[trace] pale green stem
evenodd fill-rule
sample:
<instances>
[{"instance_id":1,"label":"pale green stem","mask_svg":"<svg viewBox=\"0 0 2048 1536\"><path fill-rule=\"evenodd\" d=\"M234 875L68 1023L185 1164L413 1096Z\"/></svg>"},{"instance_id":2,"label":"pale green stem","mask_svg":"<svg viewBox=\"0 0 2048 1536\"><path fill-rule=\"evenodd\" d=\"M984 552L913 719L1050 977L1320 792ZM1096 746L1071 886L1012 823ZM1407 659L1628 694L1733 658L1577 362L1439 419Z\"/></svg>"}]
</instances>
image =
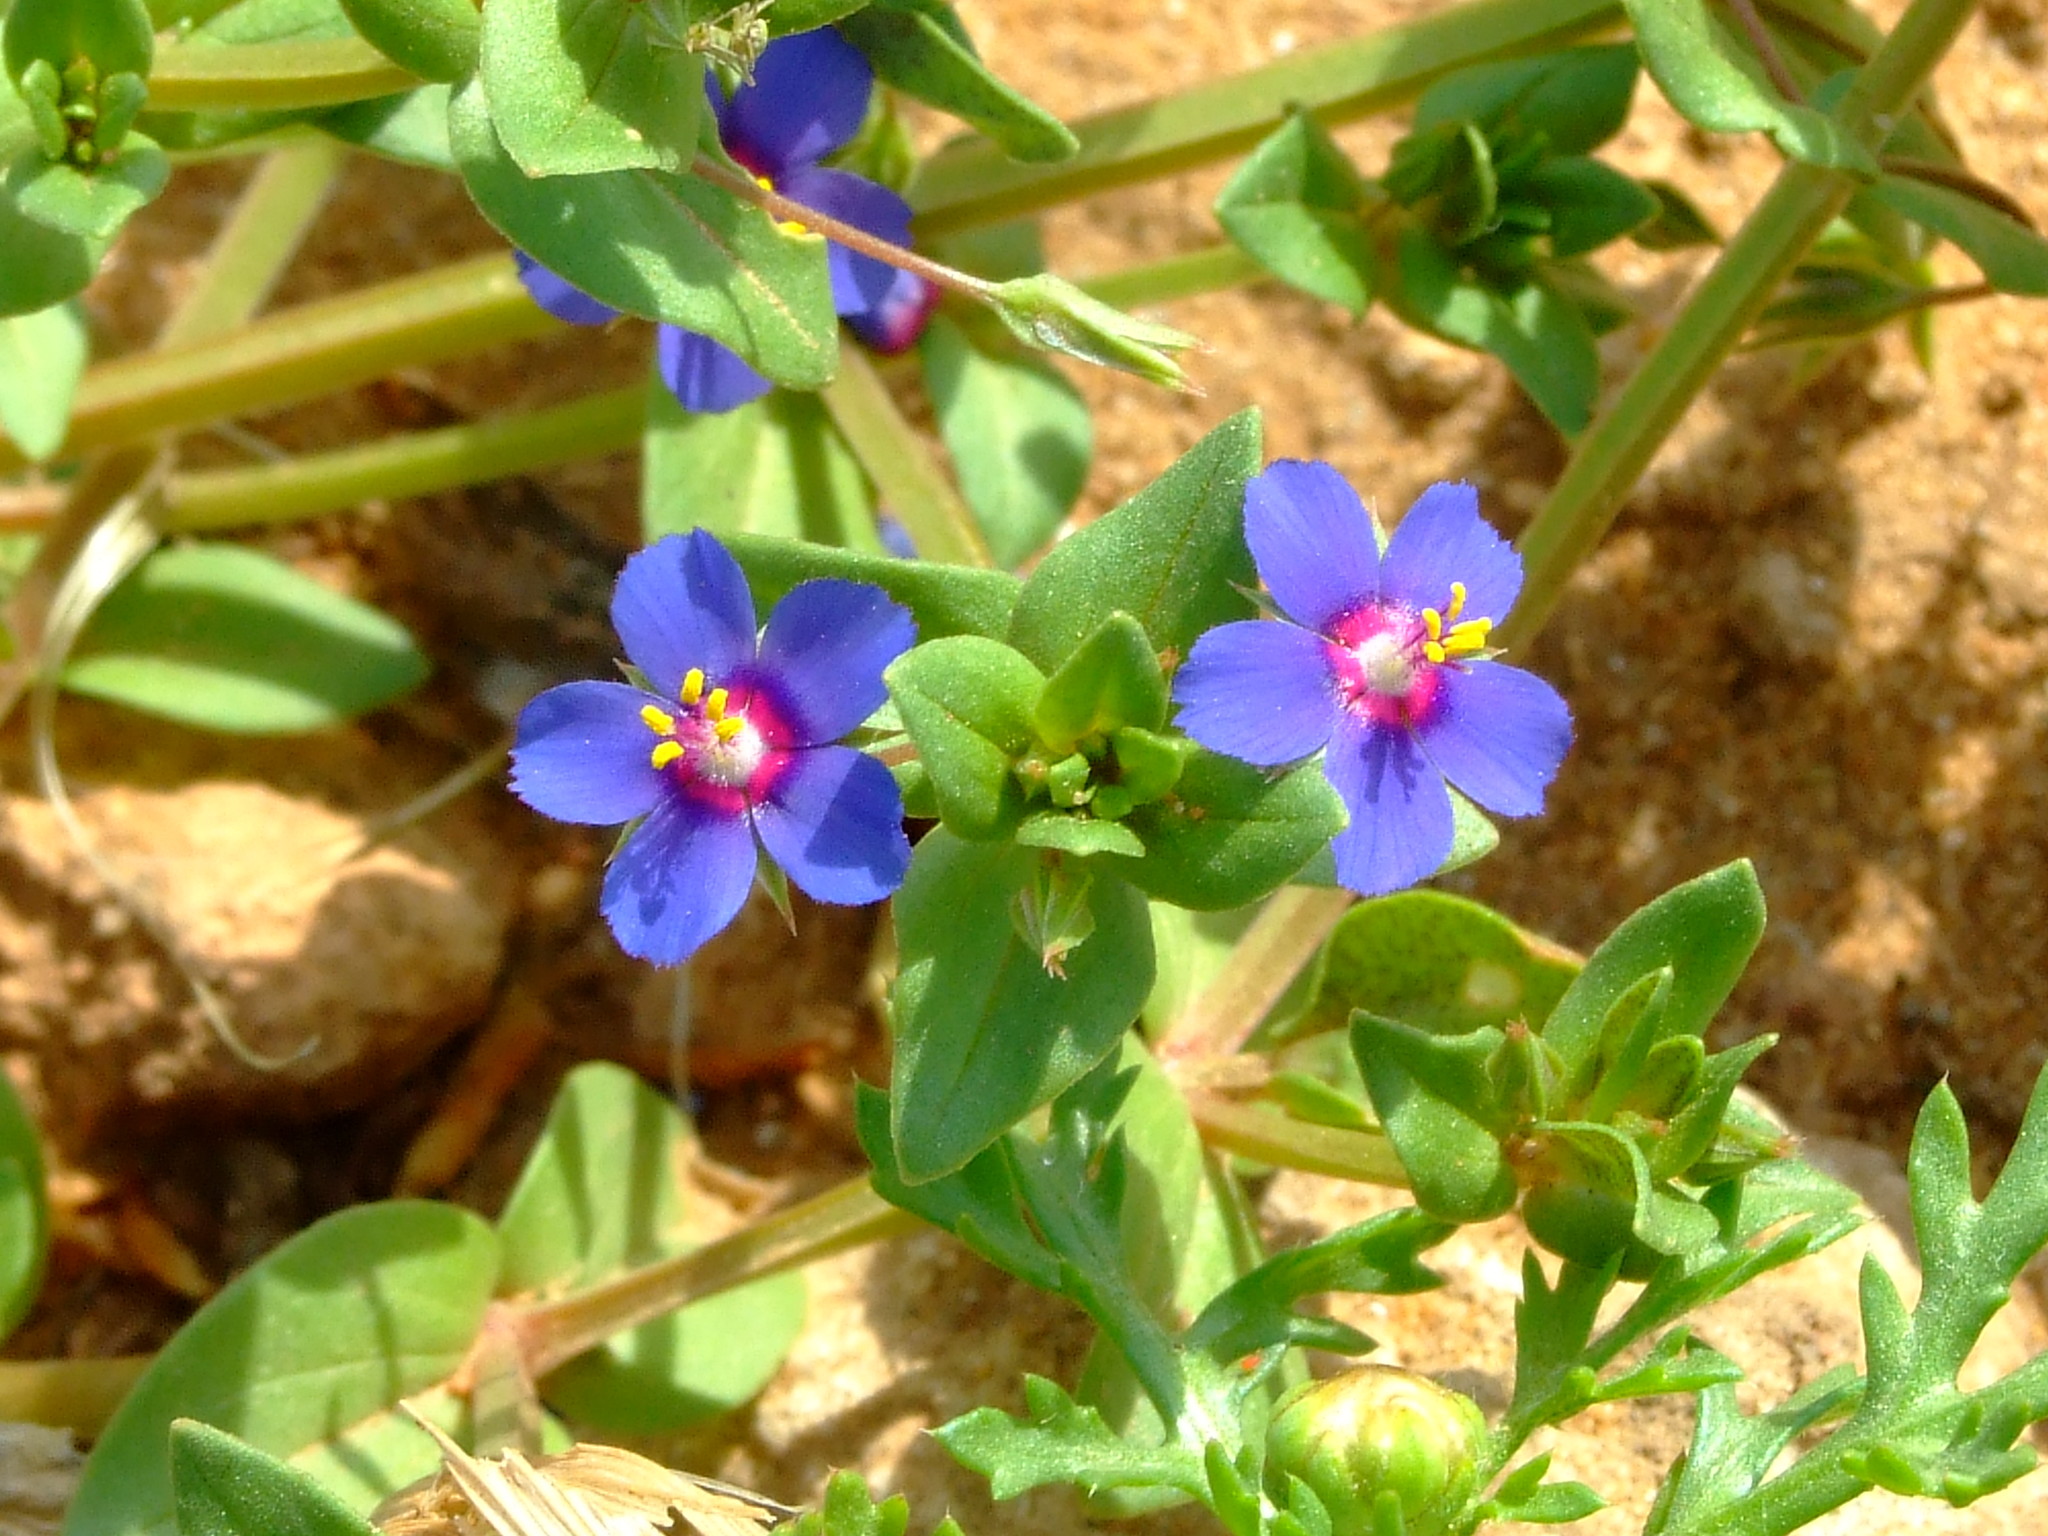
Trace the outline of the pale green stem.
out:
<instances>
[{"instance_id":1,"label":"pale green stem","mask_svg":"<svg viewBox=\"0 0 2048 1536\"><path fill-rule=\"evenodd\" d=\"M934 458L926 440L902 414L866 354L852 341L842 337L840 366L836 377L820 391L820 400L874 484L882 505L904 525L921 557L935 561L986 567L994 562L980 528L953 485Z\"/></svg>"},{"instance_id":2,"label":"pale green stem","mask_svg":"<svg viewBox=\"0 0 2048 1536\"><path fill-rule=\"evenodd\" d=\"M1078 281L1077 286L1100 301L1126 311L1230 289L1271 276L1254 259L1232 244L1221 243Z\"/></svg>"},{"instance_id":3,"label":"pale green stem","mask_svg":"<svg viewBox=\"0 0 2048 1536\"><path fill-rule=\"evenodd\" d=\"M1188 1108L1205 1145L1271 1165L1397 1188L1409 1188L1409 1181L1392 1144L1382 1132L1339 1129L1296 1120L1199 1090L1187 1095Z\"/></svg>"},{"instance_id":4,"label":"pale green stem","mask_svg":"<svg viewBox=\"0 0 2048 1536\"><path fill-rule=\"evenodd\" d=\"M164 112L287 111L342 104L407 91L424 83L360 38L227 45L201 42L172 43L158 49L148 80L150 110Z\"/></svg>"},{"instance_id":5,"label":"pale green stem","mask_svg":"<svg viewBox=\"0 0 2048 1536\"><path fill-rule=\"evenodd\" d=\"M684 1255L652 1264L551 1302L512 1307L511 1328L520 1342L520 1356L535 1379L612 1337L727 1289L920 1228L920 1220L883 1200L864 1177L840 1185Z\"/></svg>"},{"instance_id":6,"label":"pale green stem","mask_svg":"<svg viewBox=\"0 0 2048 1536\"><path fill-rule=\"evenodd\" d=\"M1670 329L1579 441L1560 479L1519 542L1526 570L1522 594L1500 635L1510 648L1527 642L1546 622L1572 572L1595 549L1659 447L1813 241L1848 201L1858 185L1851 175L1789 162L1694 291ZM1875 151L1913 100L1973 9L1971 0L1917 0L1855 79L1832 116L1863 147Z\"/></svg>"},{"instance_id":7,"label":"pale green stem","mask_svg":"<svg viewBox=\"0 0 2048 1536\"><path fill-rule=\"evenodd\" d=\"M1288 886L1272 895L1230 951L1217 974L1155 1046L1155 1052L1171 1073L1178 1064L1199 1062L1235 1054L1303 968L1311 960L1356 898L1350 891Z\"/></svg>"},{"instance_id":8,"label":"pale green stem","mask_svg":"<svg viewBox=\"0 0 2048 1536\"><path fill-rule=\"evenodd\" d=\"M337 451L245 467L173 476L165 488L159 520L167 531L191 531L288 522L352 508L368 501L425 495L461 486L480 484L633 447L645 428L645 390L635 387L585 397L559 407L399 436Z\"/></svg>"},{"instance_id":9,"label":"pale green stem","mask_svg":"<svg viewBox=\"0 0 2048 1536\"><path fill-rule=\"evenodd\" d=\"M446 360L506 342L548 334L563 326L534 303L519 280L510 253L496 253L277 312L215 339L123 357L89 370L78 389L63 456L277 407L375 379L398 369ZM14 445L0 441L0 475L26 467Z\"/></svg>"},{"instance_id":10,"label":"pale green stem","mask_svg":"<svg viewBox=\"0 0 2048 1536\"><path fill-rule=\"evenodd\" d=\"M1490 59L1560 47L1617 27L1624 13L1615 0L1475 0L1402 25L1294 55L1237 75L1215 79L1174 95L1093 115L1071 125L1081 145L1077 155L1053 165L1011 161L987 138L958 139L921 164L909 190L921 239L1006 218L1226 158L1256 144L1297 107L1332 125L1357 120L1411 99L1442 74Z\"/></svg>"}]
</instances>

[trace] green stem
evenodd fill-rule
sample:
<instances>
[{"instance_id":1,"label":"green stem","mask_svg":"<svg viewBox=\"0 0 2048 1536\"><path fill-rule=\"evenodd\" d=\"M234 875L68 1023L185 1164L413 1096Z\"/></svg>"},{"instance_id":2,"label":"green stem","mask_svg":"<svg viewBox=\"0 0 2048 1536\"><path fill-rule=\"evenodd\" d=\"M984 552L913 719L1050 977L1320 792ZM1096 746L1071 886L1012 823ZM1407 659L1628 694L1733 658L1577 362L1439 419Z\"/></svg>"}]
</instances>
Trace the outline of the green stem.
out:
<instances>
[{"instance_id":1,"label":"green stem","mask_svg":"<svg viewBox=\"0 0 2048 1536\"><path fill-rule=\"evenodd\" d=\"M158 50L148 80L150 109L163 112L286 111L337 105L407 91L423 83L360 38L228 45L200 42L173 43Z\"/></svg>"},{"instance_id":2,"label":"green stem","mask_svg":"<svg viewBox=\"0 0 2048 1536\"><path fill-rule=\"evenodd\" d=\"M1692 294L1672 327L1579 441L1560 479L1519 542L1526 572L1522 593L1502 632L1503 645L1525 644L1545 623L1573 572L1600 541L1660 445L1808 248L1849 199L1858 185L1848 174L1789 162ZM1917 0L1857 76L1832 116L1864 148L1876 150L1908 107L1974 8L1971 0Z\"/></svg>"},{"instance_id":3,"label":"green stem","mask_svg":"<svg viewBox=\"0 0 2048 1536\"><path fill-rule=\"evenodd\" d=\"M303 400L416 366L555 331L562 325L535 305L520 282L510 255L499 252L276 313L215 339L120 358L90 370L79 387L63 456ZM0 442L0 475L27 467L12 443Z\"/></svg>"},{"instance_id":4,"label":"green stem","mask_svg":"<svg viewBox=\"0 0 2048 1536\"><path fill-rule=\"evenodd\" d=\"M1565 46L1619 25L1623 8L1614 0L1476 0L1409 23L1292 56L1241 74L1208 81L1185 92L1090 116L1071 125L1081 145L1077 155L1053 165L1012 162L988 139L963 139L946 146L920 166L909 191L921 239L1005 218L1223 159L1254 145L1297 107L1311 110L1329 126L1371 115L1411 98L1448 71L1495 58Z\"/></svg>"},{"instance_id":5,"label":"green stem","mask_svg":"<svg viewBox=\"0 0 2048 1536\"><path fill-rule=\"evenodd\" d=\"M1204 1142L1210 1147L1272 1165L1395 1188L1409 1188L1409 1182L1391 1143L1382 1132L1347 1130L1308 1123L1252 1107L1203 1091L1187 1094L1187 1105Z\"/></svg>"},{"instance_id":6,"label":"green stem","mask_svg":"<svg viewBox=\"0 0 2048 1536\"><path fill-rule=\"evenodd\" d=\"M1273 894L1227 955L1216 975L1155 1046L1155 1053L1171 1072L1177 1063L1235 1055L1357 898L1349 891L1287 886Z\"/></svg>"},{"instance_id":7,"label":"green stem","mask_svg":"<svg viewBox=\"0 0 2048 1536\"><path fill-rule=\"evenodd\" d=\"M632 1329L711 1295L871 1243L917 1230L920 1220L882 1200L864 1177L847 1182L686 1254L638 1269L552 1302L515 1308L512 1322L528 1372L535 1380L620 1332Z\"/></svg>"},{"instance_id":8,"label":"green stem","mask_svg":"<svg viewBox=\"0 0 2048 1536\"><path fill-rule=\"evenodd\" d=\"M1254 259L1232 244L1220 243L1152 262L1077 281L1077 285L1096 300L1126 310L1158 305L1227 289L1270 276Z\"/></svg>"},{"instance_id":9,"label":"green stem","mask_svg":"<svg viewBox=\"0 0 2048 1536\"><path fill-rule=\"evenodd\" d=\"M994 563L979 526L933 455L924 438L901 413L870 360L857 344L842 337L840 367L835 378L820 391L820 399L875 486L882 504L903 523L923 559L983 567Z\"/></svg>"},{"instance_id":10,"label":"green stem","mask_svg":"<svg viewBox=\"0 0 2048 1536\"><path fill-rule=\"evenodd\" d=\"M645 389L634 387L585 397L558 407L409 434L331 452L251 466L173 476L165 488L160 524L168 531L192 531L292 521L355 507L366 501L424 495L460 486L479 484L629 448L639 441L645 421Z\"/></svg>"}]
</instances>

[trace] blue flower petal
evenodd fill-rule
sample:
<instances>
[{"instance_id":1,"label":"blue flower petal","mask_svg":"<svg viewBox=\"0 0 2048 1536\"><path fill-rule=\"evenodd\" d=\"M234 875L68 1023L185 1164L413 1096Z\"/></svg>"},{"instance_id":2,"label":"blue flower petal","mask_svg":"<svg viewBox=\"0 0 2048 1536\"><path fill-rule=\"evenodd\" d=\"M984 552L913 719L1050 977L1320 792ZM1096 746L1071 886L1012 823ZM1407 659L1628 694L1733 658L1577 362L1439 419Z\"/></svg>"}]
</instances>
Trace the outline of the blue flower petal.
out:
<instances>
[{"instance_id":1,"label":"blue flower petal","mask_svg":"<svg viewBox=\"0 0 2048 1536\"><path fill-rule=\"evenodd\" d=\"M852 173L822 168L802 168L779 180L777 190L800 204L899 246L909 245L911 210L907 202L888 188ZM865 314L889 295L898 268L833 242L827 252L836 313L844 316Z\"/></svg>"},{"instance_id":2,"label":"blue flower petal","mask_svg":"<svg viewBox=\"0 0 2048 1536\"><path fill-rule=\"evenodd\" d=\"M1439 868L1451 850L1454 832L1451 802L1443 776L1427 759L1417 741L1405 731L1347 722L1332 742L1324 770L1350 816L1349 826L1333 840L1337 880L1344 886L1366 896L1386 894L1414 884Z\"/></svg>"},{"instance_id":3,"label":"blue flower petal","mask_svg":"<svg viewBox=\"0 0 2048 1536\"><path fill-rule=\"evenodd\" d=\"M829 578L807 581L793 588L772 610L761 640L757 673L779 707L796 746L811 747L836 741L857 727L887 699L882 671L913 644L917 628L910 612L874 585Z\"/></svg>"},{"instance_id":4,"label":"blue flower petal","mask_svg":"<svg viewBox=\"0 0 2048 1536\"><path fill-rule=\"evenodd\" d=\"M605 324L617 317L619 312L591 297L523 252L514 250L515 262L520 280L536 303L555 318L574 325L593 326Z\"/></svg>"},{"instance_id":5,"label":"blue flower petal","mask_svg":"<svg viewBox=\"0 0 2048 1536\"><path fill-rule=\"evenodd\" d=\"M1545 789L1554 777L1572 740L1571 716L1565 701L1547 681L1531 673L1495 662L1477 662L1464 669L1453 667L1441 670L1438 710L1420 730L1422 747L1450 783L1484 808L1505 816L1529 816L1541 812Z\"/></svg>"},{"instance_id":6,"label":"blue flower petal","mask_svg":"<svg viewBox=\"0 0 2048 1536\"><path fill-rule=\"evenodd\" d=\"M815 900L847 906L884 900L902 884L910 859L910 846L902 826L902 800L893 775L880 762L850 747L826 746L795 752L765 801L753 807L754 826L768 852L799 888Z\"/></svg>"},{"instance_id":7,"label":"blue flower petal","mask_svg":"<svg viewBox=\"0 0 2048 1536\"><path fill-rule=\"evenodd\" d=\"M701 414L725 413L762 396L772 387L770 381L730 348L712 338L665 324L657 329L657 369L666 387L685 411Z\"/></svg>"},{"instance_id":8,"label":"blue flower petal","mask_svg":"<svg viewBox=\"0 0 2048 1536\"><path fill-rule=\"evenodd\" d=\"M756 866L754 842L743 817L718 813L679 794L665 794L649 817L629 837L606 871L598 905L624 951L658 965L678 965L735 919L748 897Z\"/></svg>"},{"instance_id":9,"label":"blue flower petal","mask_svg":"<svg viewBox=\"0 0 2048 1536\"><path fill-rule=\"evenodd\" d=\"M586 825L615 825L645 815L660 799L664 782L649 760L655 738L639 712L650 700L646 692L618 683L585 680L548 689L529 702L519 715L512 757L511 787L530 807L558 820Z\"/></svg>"},{"instance_id":10,"label":"blue flower petal","mask_svg":"<svg viewBox=\"0 0 2048 1536\"><path fill-rule=\"evenodd\" d=\"M1334 467L1320 461L1281 460L1248 481L1244 517L1246 538L1261 577L1280 609L1304 628L1326 632L1332 621L1380 594L1379 556L1371 519L1359 497Z\"/></svg>"},{"instance_id":11,"label":"blue flower petal","mask_svg":"<svg viewBox=\"0 0 2048 1536\"><path fill-rule=\"evenodd\" d=\"M746 578L733 558L714 537L700 529L685 535L668 535L629 558L620 576L611 605L611 619L630 661L642 671L661 695L672 699L688 670L701 668L715 687L738 674L754 659L756 635L754 609Z\"/></svg>"},{"instance_id":12,"label":"blue flower petal","mask_svg":"<svg viewBox=\"0 0 2048 1536\"><path fill-rule=\"evenodd\" d=\"M1341 718L1323 639L1309 631L1281 622L1243 621L1222 625L1199 636L1173 683L1179 729L1207 748L1263 767L1296 761L1323 746Z\"/></svg>"},{"instance_id":13,"label":"blue flower petal","mask_svg":"<svg viewBox=\"0 0 2048 1536\"><path fill-rule=\"evenodd\" d=\"M723 147L751 170L778 183L791 171L814 163L851 141L864 119L872 87L872 70L861 53L829 27L777 39L764 50L754 66L752 85L742 85L728 102L713 98Z\"/></svg>"},{"instance_id":14,"label":"blue flower petal","mask_svg":"<svg viewBox=\"0 0 2048 1536\"><path fill-rule=\"evenodd\" d=\"M845 316L845 324L873 351L892 356L915 344L937 306L940 295L937 287L914 273L892 267L890 289L865 313Z\"/></svg>"},{"instance_id":15,"label":"blue flower petal","mask_svg":"<svg viewBox=\"0 0 2048 1536\"><path fill-rule=\"evenodd\" d=\"M1437 482L1423 491L1393 532L1381 566L1382 597L1415 608L1443 609L1450 599L1450 583L1463 582L1467 591L1462 617L1504 620L1523 583L1521 556L1479 515L1477 489L1465 482Z\"/></svg>"}]
</instances>

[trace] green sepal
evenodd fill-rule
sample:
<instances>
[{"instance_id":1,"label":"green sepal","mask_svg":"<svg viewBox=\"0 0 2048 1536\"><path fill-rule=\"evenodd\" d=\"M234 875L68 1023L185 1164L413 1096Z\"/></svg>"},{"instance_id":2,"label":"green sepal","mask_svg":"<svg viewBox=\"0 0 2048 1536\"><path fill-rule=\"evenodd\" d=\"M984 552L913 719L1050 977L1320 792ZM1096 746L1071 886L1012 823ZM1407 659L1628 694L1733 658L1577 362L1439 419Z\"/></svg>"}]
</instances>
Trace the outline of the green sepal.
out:
<instances>
[{"instance_id":1,"label":"green sepal","mask_svg":"<svg viewBox=\"0 0 2048 1536\"><path fill-rule=\"evenodd\" d=\"M1646 974L1616 1000L1602 1021L1597 1058L1590 1091L1578 1109L1581 1118L1602 1123L1609 1121L1617 1108L1629 1101L1653 1047L1659 1042L1663 1017L1674 980L1674 972L1666 965Z\"/></svg>"},{"instance_id":2,"label":"green sepal","mask_svg":"<svg viewBox=\"0 0 2048 1536\"><path fill-rule=\"evenodd\" d=\"M147 101L147 85L143 77L132 72L121 72L110 76L102 83L99 94L99 109L93 137L95 148L100 155L109 156L122 149L131 128Z\"/></svg>"},{"instance_id":3,"label":"green sepal","mask_svg":"<svg viewBox=\"0 0 2048 1536\"><path fill-rule=\"evenodd\" d=\"M35 59L19 79L19 97L26 108L38 144L47 160L59 160L68 153L71 133L62 111L63 81L56 68L45 59Z\"/></svg>"},{"instance_id":4,"label":"green sepal","mask_svg":"<svg viewBox=\"0 0 2048 1536\"><path fill-rule=\"evenodd\" d=\"M1630 232L1629 239L1645 249L1663 251L1721 244L1722 237L1711 221L1686 192L1672 183L1658 178L1646 178L1637 183L1657 201L1658 210L1651 220Z\"/></svg>"},{"instance_id":5,"label":"green sepal","mask_svg":"<svg viewBox=\"0 0 2048 1536\"><path fill-rule=\"evenodd\" d=\"M921 643L892 663L883 677L923 764L942 819L957 835L974 841L997 838L1014 828L1024 813L1024 793L1011 769L1031 742L1031 708L1044 684L1043 676L1023 656L1003 643L978 636L956 636Z\"/></svg>"},{"instance_id":6,"label":"green sepal","mask_svg":"<svg viewBox=\"0 0 2048 1536\"><path fill-rule=\"evenodd\" d=\"M1045 788L1054 805L1070 810L1086 803L1092 795L1091 779L1094 766L1080 752L1073 752L1047 766L1044 775Z\"/></svg>"},{"instance_id":7,"label":"green sepal","mask_svg":"<svg viewBox=\"0 0 2048 1536\"><path fill-rule=\"evenodd\" d=\"M263 1452L228 1433L193 1419L179 1418L170 1425L170 1461L178 1536L375 1536L375 1528L311 1475Z\"/></svg>"},{"instance_id":8,"label":"green sepal","mask_svg":"<svg viewBox=\"0 0 2048 1536\"><path fill-rule=\"evenodd\" d=\"M1066 125L986 70L951 6L942 0L877 0L840 20L840 31L869 58L878 78L911 96L969 123L1000 145L1013 159L1029 162L1059 161L1074 155L1079 143Z\"/></svg>"},{"instance_id":9,"label":"green sepal","mask_svg":"<svg viewBox=\"0 0 2048 1536\"><path fill-rule=\"evenodd\" d=\"M1583 1122L1538 1124L1530 1128L1531 1142L1541 1150L1519 1172L1527 1188L1521 1215L1532 1239L1550 1251L1586 1268L1599 1269L1623 1254L1623 1276L1629 1275L1628 1254L1649 1208L1650 1178L1646 1161L1631 1139L1610 1127Z\"/></svg>"},{"instance_id":10,"label":"green sepal","mask_svg":"<svg viewBox=\"0 0 2048 1536\"><path fill-rule=\"evenodd\" d=\"M1014 839L1018 844L1083 857L1104 854L1142 860L1146 847L1132 831L1114 821L1056 811L1044 811L1027 818L1016 829Z\"/></svg>"},{"instance_id":11,"label":"green sepal","mask_svg":"<svg viewBox=\"0 0 2048 1536\"><path fill-rule=\"evenodd\" d=\"M1371 206L1383 199L1321 125L1298 110L1258 146L1231 177L1213 205L1217 219L1229 237L1273 275L1301 290L1362 315L1373 297L1375 263L1367 220Z\"/></svg>"},{"instance_id":12,"label":"green sepal","mask_svg":"<svg viewBox=\"0 0 2048 1536\"><path fill-rule=\"evenodd\" d=\"M478 6L471 0L338 0L358 34L387 57L428 82L451 83L467 79L478 68L483 26Z\"/></svg>"},{"instance_id":13,"label":"green sepal","mask_svg":"<svg viewBox=\"0 0 2048 1536\"><path fill-rule=\"evenodd\" d=\"M1584 254L1637 230L1659 215L1660 201L1631 176L1589 157L1556 157L1535 168L1517 189L1540 200L1549 217L1547 226L1552 256L1562 259Z\"/></svg>"},{"instance_id":14,"label":"green sepal","mask_svg":"<svg viewBox=\"0 0 2048 1536\"><path fill-rule=\"evenodd\" d=\"M1158 800L1175 788L1196 748L1188 738L1127 726L1110 733L1110 748L1115 762L1116 778L1114 787L1127 797L1132 808Z\"/></svg>"},{"instance_id":15,"label":"green sepal","mask_svg":"<svg viewBox=\"0 0 2048 1536\"><path fill-rule=\"evenodd\" d=\"M1360 1011L1352 1016L1352 1049L1377 1114L1402 1163L1420 1208L1447 1221L1469 1223L1493 1219L1512 1208L1518 1188L1499 1139L1508 1131L1507 1118L1497 1100L1490 1068L1505 1037L1499 1029L1483 1029L1456 1036L1435 1035Z\"/></svg>"},{"instance_id":16,"label":"green sepal","mask_svg":"<svg viewBox=\"0 0 2048 1536\"><path fill-rule=\"evenodd\" d=\"M1165 725L1169 691L1156 654L1143 626L1128 613L1114 612L1101 622L1048 678L1031 715L1040 740L1055 753L1065 755L1086 737L1105 734L1125 725L1155 732Z\"/></svg>"},{"instance_id":17,"label":"green sepal","mask_svg":"<svg viewBox=\"0 0 2048 1536\"><path fill-rule=\"evenodd\" d=\"M1688 1178L1700 1182L1693 1174L1694 1165L1716 1147L1736 1088L1752 1064L1776 1043L1777 1036L1764 1033L1707 1058L1696 1084L1681 1107L1669 1117L1667 1132L1645 1148L1652 1174L1659 1179Z\"/></svg>"},{"instance_id":18,"label":"green sepal","mask_svg":"<svg viewBox=\"0 0 2048 1536\"><path fill-rule=\"evenodd\" d=\"M1220 623L1254 616L1254 608L1238 589L1251 589L1257 578L1241 529L1245 484L1259 466L1261 435L1258 413L1245 410L1218 425L1145 490L1049 550L1019 594L1008 636L1010 643L1042 668L1057 669L1103 621L1121 610L1138 619L1156 649L1184 658L1198 635Z\"/></svg>"},{"instance_id":19,"label":"green sepal","mask_svg":"<svg viewBox=\"0 0 2048 1536\"><path fill-rule=\"evenodd\" d=\"M1488 138L1475 123L1454 119L1416 130L1394 148L1383 183L1389 195L1402 206L1421 210L1434 237L1455 248L1497 227L1499 180Z\"/></svg>"},{"instance_id":20,"label":"green sepal","mask_svg":"<svg viewBox=\"0 0 2048 1536\"><path fill-rule=\"evenodd\" d=\"M1344 825L1343 806L1319 769L1308 763L1276 777L1241 761L1195 748L1169 794L1133 809L1125 822L1145 843L1147 858L1127 876L1153 897L1196 910L1223 910L1264 897L1297 873Z\"/></svg>"}]
</instances>

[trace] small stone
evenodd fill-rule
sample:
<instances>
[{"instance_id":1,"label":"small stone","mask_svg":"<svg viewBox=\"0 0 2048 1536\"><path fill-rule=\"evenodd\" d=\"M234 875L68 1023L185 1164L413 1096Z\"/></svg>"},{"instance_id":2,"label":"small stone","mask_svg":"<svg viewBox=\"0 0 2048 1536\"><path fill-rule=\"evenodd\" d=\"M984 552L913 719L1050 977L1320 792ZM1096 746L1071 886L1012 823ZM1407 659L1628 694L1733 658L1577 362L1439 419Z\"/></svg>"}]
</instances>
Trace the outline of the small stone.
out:
<instances>
[{"instance_id":1,"label":"small stone","mask_svg":"<svg viewBox=\"0 0 2048 1536\"><path fill-rule=\"evenodd\" d=\"M1826 577L1810 570L1790 551L1774 548L1760 551L1746 562L1738 579L1735 596L1743 637L1757 653L1767 658L1797 665L1809 665L1829 660L1841 645L1842 620Z\"/></svg>"}]
</instances>

